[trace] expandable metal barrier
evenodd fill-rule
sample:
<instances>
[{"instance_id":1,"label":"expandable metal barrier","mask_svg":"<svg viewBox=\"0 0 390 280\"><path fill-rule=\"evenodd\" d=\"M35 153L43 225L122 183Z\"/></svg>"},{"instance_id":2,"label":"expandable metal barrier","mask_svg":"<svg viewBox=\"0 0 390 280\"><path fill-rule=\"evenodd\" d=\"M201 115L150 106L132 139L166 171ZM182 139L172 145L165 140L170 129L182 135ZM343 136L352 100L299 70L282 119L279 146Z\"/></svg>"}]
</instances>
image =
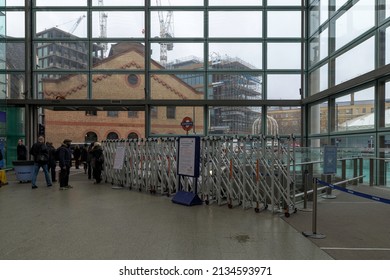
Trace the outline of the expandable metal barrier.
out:
<instances>
[{"instance_id":1,"label":"expandable metal barrier","mask_svg":"<svg viewBox=\"0 0 390 280\"><path fill-rule=\"evenodd\" d=\"M245 137L211 137L202 137L201 144L200 175L197 186L198 194L206 204L215 202L219 205L226 205L230 208L239 206L244 209L253 208L257 212L268 209L274 212L283 212L287 217L292 212L296 212L295 203L295 166L294 162L295 154L295 136L289 136L284 138L276 137L251 136ZM194 178L177 175L177 152L178 138L172 137L161 138L134 139L122 140L107 140L102 143L105 159L103 177L105 181L117 186L170 196L180 189L191 192L195 190ZM115 153L120 146L124 147L124 163L120 165L120 169L114 169Z\"/></svg>"}]
</instances>

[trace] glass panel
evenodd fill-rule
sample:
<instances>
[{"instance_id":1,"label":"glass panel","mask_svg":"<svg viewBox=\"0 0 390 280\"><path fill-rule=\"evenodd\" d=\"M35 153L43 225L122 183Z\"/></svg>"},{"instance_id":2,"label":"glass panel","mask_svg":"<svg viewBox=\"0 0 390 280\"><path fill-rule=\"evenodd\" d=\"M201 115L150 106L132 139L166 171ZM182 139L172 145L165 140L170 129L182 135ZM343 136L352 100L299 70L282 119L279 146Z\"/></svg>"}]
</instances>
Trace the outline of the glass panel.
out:
<instances>
[{"instance_id":1,"label":"glass panel","mask_svg":"<svg viewBox=\"0 0 390 280\"><path fill-rule=\"evenodd\" d=\"M268 6L300 6L301 4L301 0L268 0L267 3Z\"/></svg>"},{"instance_id":2,"label":"glass panel","mask_svg":"<svg viewBox=\"0 0 390 280\"><path fill-rule=\"evenodd\" d=\"M335 99L336 113L336 131L349 131L367 129L373 129L375 126L375 88L371 87L366 89L343 96Z\"/></svg>"},{"instance_id":3,"label":"glass panel","mask_svg":"<svg viewBox=\"0 0 390 280\"><path fill-rule=\"evenodd\" d=\"M385 33L385 63L386 65L390 63L390 27L387 27Z\"/></svg>"},{"instance_id":4,"label":"glass panel","mask_svg":"<svg viewBox=\"0 0 390 280\"><path fill-rule=\"evenodd\" d=\"M122 0L104 0L104 6L141 6L145 5L145 0L137 0L125 1L125 2ZM92 6L99 6L99 0L92 0Z\"/></svg>"},{"instance_id":5,"label":"glass panel","mask_svg":"<svg viewBox=\"0 0 390 280\"><path fill-rule=\"evenodd\" d=\"M328 33L328 29L326 29L322 32L321 32L319 36L314 39L310 41L310 47L309 52L310 62L310 66L314 65L314 64L328 56L328 42L329 44L328 38L329 40Z\"/></svg>"},{"instance_id":6,"label":"glass panel","mask_svg":"<svg viewBox=\"0 0 390 280\"><path fill-rule=\"evenodd\" d=\"M385 16L387 19L390 15L390 0L386 0L385 7L385 12L386 10L385 14Z\"/></svg>"},{"instance_id":7,"label":"glass panel","mask_svg":"<svg viewBox=\"0 0 390 280\"><path fill-rule=\"evenodd\" d=\"M24 12L10 11L6 11L8 12L3 12L5 13L6 23L6 35L10 37L19 38L24 38L25 36L25 19Z\"/></svg>"},{"instance_id":8,"label":"glass panel","mask_svg":"<svg viewBox=\"0 0 390 280\"><path fill-rule=\"evenodd\" d=\"M335 40L336 44L336 50L340 48L357 37L362 34L366 31L375 26L375 5L374 1L370 0L361 0L355 4L355 5L339 18L336 21L336 36Z\"/></svg>"},{"instance_id":9,"label":"glass panel","mask_svg":"<svg viewBox=\"0 0 390 280\"><path fill-rule=\"evenodd\" d=\"M6 50L7 52L6 45L7 47L6 43L0 43L0 69L2 70L6 68L6 63L7 55Z\"/></svg>"},{"instance_id":10,"label":"glass panel","mask_svg":"<svg viewBox=\"0 0 390 280\"><path fill-rule=\"evenodd\" d=\"M76 38L78 37L83 38L87 37L87 12L67 11L60 11L62 12L54 11L39 11L35 13L36 19L36 25L37 37L46 38ZM45 37L46 32L48 37Z\"/></svg>"},{"instance_id":11,"label":"glass panel","mask_svg":"<svg viewBox=\"0 0 390 280\"><path fill-rule=\"evenodd\" d=\"M71 138L74 143L84 143L84 141L101 141L106 139L110 132L115 132L118 136L119 139L127 138L130 133L135 133L145 138L144 131L145 121L144 112L139 112L139 116L136 118L132 118L130 123L127 115L127 111L118 111L118 117L113 118L107 116L107 111L97 111L95 115L86 115L84 110L68 111L59 111L45 110L46 128L46 139L52 139L56 148L61 144L62 139ZM55 139L60 139L56 145Z\"/></svg>"},{"instance_id":12,"label":"glass panel","mask_svg":"<svg viewBox=\"0 0 390 280\"><path fill-rule=\"evenodd\" d=\"M237 0L209 0L209 6L238 6L236 5L243 6L261 6L262 4L262 0L241 0L238 4Z\"/></svg>"},{"instance_id":13,"label":"glass panel","mask_svg":"<svg viewBox=\"0 0 390 280\"><path fill-rule=\"evenodd\" d=\"M88 61L88 43L79 41L69 41L63 42L58 41L54 42L48 42L36 43L35 46L37 58L37 67L41 69L53 69L57 70L72 69L87 69Z\"/></svg>"},{"instance_id":14,"label":"glass panel","mask_svg":"<svg viewBox=\"0 0 390 280\"><path fill-rule=\"evenodd\" d=\"M151 75L151 95L152 99L176 99L180 100L187 99L204 99L204 77L203 73L184 73L182 74L155 74Z\"/></svg>"},{"instance_id":15,"label":"glass panel","mask_svg":"<svg viewBox=\"0 0 390 280\"><path fill-rule=\"evenodd\" d=\"M319 26L323 24L327 19L328 21L329 14L329 10L328 1L316 1L311 7L309 11L310 18L309 19L310 29L309 27L310 33L311 34L312 34L318 30Z\"/></svg>"},{"instance_id":16,"label":"glass panel","mask_svg":"<svg viewBox=\"0 0 390 280\"><path fill-rule=\"evenodd\" d=\"M301 80L300 75L296 74L268 74L267 77L267 99L299 99L302 97L300 96Z\"/></svg>"},{"instance_id":17,"label":"glass panel","mask_svg":"<svg viewBox=\"0 0 390 280\"><path fill-rule=\"evenodd\" d=\"M203 50L204 46L203 43L171 43L167 42L167 44L159 43L152 43L151 45L152 55L151 53L152 62L151 60L153 70L157 69L161 69L164 65L168 68L183 68L179 66L182 64L188 63L186 69L196 69L203 68ZM161 65L157 64L160 63Z\"/></svg>"},{"instance_id":18,"label":"glass panel","mask_svg":"<svg viewBox=\"0 0 390 280\"><path fill-rule=\"evenodd\" d=\"M390 127L390 82L386 82L385 85L385 115L384 113L385 121L385 127Z\"/></svg>"},{"instance_id":19,"label":"glass panel","mask_svg":"<svg viewBox=\"0 0 390 280\"><path fill-rule=\"evenodd\" d=\"M0 98L1 100L6 99L24 99L25 97L25 77L24 73L9 73L7 74L0 74Z\"/></svg>"},{"instance_id":20,"label":"glass panel","mask_svg":"<svg viewBox=\"0 0 390 280\"><path fill-rule=\"evenodd\" d=\"M25 2L25 0L6 0L6 6L10 7L15 6L24 6ZM4 5L5 4L1 5L4 6ZM4 2L3 0L2 2Z\"/></svg>"},{"instance_id":21,"label":"glass panel","mask_svg":"<svg viewBox=\"0 0 390 280\"><path fill-rule=\"evenodd\" d=\"M287 107L268 107L267 112L267 120L269 117L271 121L267 121L267 125L269 122L274 127L267 127L267 135L290 135L292 134L297 135L301 135L301 107L291 107L285 106ZM272 131L274 133L268 133Z\"/></svg>"},{"instance_id":22,"label":"glass panel","mask_svg":"<svg viewBox=\"0 0 390 280\"><path fill-rule=\"evenodd\" d=\"M169 38L192 37L203 37L203 30L204 32L203 23L204 25L203 11L186 11L184 12L180 11L151 11L151 38Z\"/></svg>"},{"instance_id":23,"label":"glass panel","mask_svg":"<svg viewBox=\"0 0 390 280\"><path fill-rule=\"evenodd\" d=\"M185 135L186 131L180 125L184 117L190 117L193 122L193 128L188 132L190 135L195 134L204 134L204 115L202 107L192 107L168 106L172 108L168 109L166 106L158 106L153 108L154 112L155 112L153 117L151 117L151 135L157 136L160 135ZM172 113L172 109L174 110L174 118L167 118L167 113Z\"/></svg>"},{"instance_id":24,"label":"glass panel","mask_svg":"<svg viewBox=\"0 0 390 280\"><path fill-rule=\"evenodd\" d=\"M203 0L193 0L189 1L177 0L161 0L159 1L151 1L151 6L198 6L203 5ZM124 0L120 0L118 1L122 1Z\"/></svg>"},{"instance_id":25,"label":"glass panel","mask_svg":"<svg viewBox=\"0 0 390 280\"><path fill-rule=\"evenodd\" d=\"M298 43L267 43L267 69L300 69L301 65L301 45Z\"/></svg>"},{"instance_id":26,"label":"glass panel","mask_svg":"<svg viewBox=\"0 0 390 280\"><path fill-rule=\"evenodd\" d=\"M210 68L215 69L230 69L234 70L243 69L262 69L262 43L210 43L209 48Z\"/></svg>"},{"instance_id":27,"label":"glass panel","mask_svg":"<svg viewBox=\"0 0 390 280\"><path fill-rule=\"evenodd\" d=\"M320 104L316 104L309 107L309 133L310 135L317 134L327 133L328 131L328 102L324 102Z\"/></svg>"},{"instance_id":28,"label":"glass panel","mask_svg":"<svg viewBox=\"0 0 390 280\"><path fill-rule=\"evenodd\" d=\"M226 106L209 106L209 126L208 130L210 134L222 134L240 135L261 134L261 107L244 107L234 106L230 107Z\"/></svg>"},{"instance_id":29,"label":"glass panel","mask_svg":"<svg viewBox=\"0 0 390 280\"><path fill-rule=\"evenodd\" d=\"M297 11L270 11L267 15L267 37L301 37L301 12ZM285 27L288 26L288 28Z\"/></svg>"},{"instance_id":30,"label":"glass panel","mask_svg":"<svg viewBox=\"0 0 390 280\"><path fill-rule=\"evenodd\" d=\"M5 60L1 60L0 63L0 69L4 69L6 67L9 69L13 69L24 70L25 68L25 47L24 43L20 42L9 42L5 43L0 43L1 56L3 59L5 54ZM3 64L6 63L7 65Z\"/></svg>"},{"instance_id":31,"label":"glass panel","mask_svg":"<svg viewBox=\"0 0 390 280\"><path fill-rule=\"evenodd\" d=\"M322 91L326 89L328 89L328 64L327 64L323 66L310 73L309 77L309 81L310 89L309 96L313 95Z\"/></svg>"},{"instance_id":32,"label":"glass panel","mask_svg":"<svg viewBox=\"0 0 390 280\"><path fill-rule=\"evenodd\" d=\"M92 99L132 100L136 99L136 100L145 98L145 79L144 75L132 73L126 74L101 73L97 74L92 74Z\"/></svg>"},{"instance_id":33,"label":"glass panel","mask_svg":"<svg viewBox=\"0 0 390 280\"><path fill-rule=\"evenodd\" d=\"M254 99L258 100L262 99L262 76L260 75L245 73L234 74L232 73L218 73L210 75L209 74L208 97L210 99L222 100L225 99L236 99L243 100Z\"/></svg>"},{"instance_id":34,"label":"glass panel","mask_svg":"<svg viewBox=\"0 0 390 280\"><path fill-rule=\"evenodd\" d=\"M337 0L336 2L335 0L335 5L336 11L340 9L348 0Z\"/></svg>"},{"instance_id":35,"label":"glass panel","mask_svg":"<svg viewBox=\"0 0 390 280\"><path fill-rule=\"evenodd\" d=\"M0 11L0 35L1 37L5 37L6 35L6 14L2 11Z\"/></svg>"},{"instance_id":36,"label":"glass panel","mask_svg":"<svg viewBox=\"0 0 390 280\"><path fill-rule=\"evenodd\" d=\"M36 6L76 6L87 6L87 0L72 0L62 1L44 0L36 0ZM7 0L7 4L9 1L10 0Z\"/></svg>"},{"instance_id":37,"label":"glass panel","mask_svg":"<svg viewBox=\"0 0 390 280\"><path fill-rule=\"evenodd\" d=\"M144 37L144 12L132 11L100 11L98 12L92 12L92 36L95 38L123 38L140 37ZM103 22L105 18L105 30L101 30L100 19L102 16Z\"/></svg>"},{"instance_id":38,"label":"glass panel","mask_svg":"<svg viewBox=\"0 0 390 280\"><path fill-rule=\"evenodd\" d=\"M49 73L44 74L37 74L36 76L37 82L35 83L37 86L36 90L33 92L37 92L37 96L34 96L34 98L39 99L86 99L87 97L88 80L88 76L84 74L78 74L56 73L57 74Z\"/></svg>"},{"instance_id":39,"label":"glass panel","mask_svg":"<svg viewBox=\"0 0 390 280\"><path fill-rule=\"evenodd\" d=\"M142 43L136 42L97 42L93 44L93 53L92 51L93 65L94 69L121 69L125 70L132 69L139 70L145 68L145 47ZM107 49L107 51L103 50Z\"/></svg>"},{"instance_id":40,"label":"glass panel","mask_svg":"<svg viewBox=\"0 0 390 280\"><path fill-rule=\"evenodd\" d=\"M209 13L209 37L250 37L255 38L262 37L262 11L219 11L215 12L211 11ZM250 26L250 28L242 28L242 26ZM239 19L240 24L237 26L237 19Z\"/></svg>"},{"instance_id":41,"label":"glass panel","mask_svg":"<svg viewBox=\"0 0 390 280\"><path fill-rule=\"evenodd\" d=\"M320 15L319 11L318 4L314 6L312 6L309 10L309 30L310 34L313 34L318 30L319 26L319 15Z\"/></svg>"},{"instance_id":42,"label":"glass panel","mask_svg":"<svg viewBox=\"0 0 390 280\"><path fill-rule=\"evenodd\" d=\"M335 77L335 81L336 85L360 75L364 74L375 69L375 38L374 36L359 45L350 50L336 58L336 65L335 70L336 72Z\"/></svg>"}]
</instances>

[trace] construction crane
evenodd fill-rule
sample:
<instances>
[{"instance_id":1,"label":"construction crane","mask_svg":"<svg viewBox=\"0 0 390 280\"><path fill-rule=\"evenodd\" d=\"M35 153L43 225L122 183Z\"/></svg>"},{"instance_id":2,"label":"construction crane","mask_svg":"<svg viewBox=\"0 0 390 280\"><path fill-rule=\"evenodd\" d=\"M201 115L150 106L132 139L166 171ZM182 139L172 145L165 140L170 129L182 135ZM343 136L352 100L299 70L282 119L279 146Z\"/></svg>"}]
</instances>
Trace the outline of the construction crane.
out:
<instances>
[{"instance_id":1,"label":"construction crane","mask_svg":"<svg viewBox=\"0 0 390 280\"><path fill-rule=\"evenodd\" d=\"M167 11L165 16L164 11L160 10L159 9L158 13L160 28L160 38L173 38L174 36L173 19L173 11ZM169 42L161 42L160 45L160 63L165 67L167 63L167 52L173 50L173 43ZM156 4L157 6L161 6L161 0L156 0Z\"/></svg>"},{"instance_id":2,"label":"construction crane","mask_svg":"<svg viewBox=\"0 0 390 280\"><path fill-rule=\"evenodd\" d=\"M73 34L73 33L79 25L82 20L87 16L85 15L81 15L83 16L80 16L69 31L69 33Z\"/></svg>"},{"instance_id":3,"label":"construction crane","mask_svg":"<svg viewBox=\"0 0 390 280\"><path fill-rule=\"evenodd\" d=\"M108 15L106 12L100 11L99 12L99 22L100 34L99 38L107 38L107 21ZM103 46L104 53L106 53L108 48L108 46L107 42L100 43L101 46ZM103 1L104 0L99 0L98 2L98 6L104 6Z\"/></svg>"},{"instance_id":4,"label":"construction crane","mask_svg":"<svg viewBox=\"0 0 390 280\"><path fill-rule=\"evenodd\" d=\"M73 25L69 30L68 32L71 34L73 34L73 33L77 28L81 22L86 16L87 15L83 15L78 18L77 19ZM71 20L71 21L66 22L59 25L56 25L56 27L63 26L61 25L66 25L74 21L75 20Z\"/></svg>"}]
</instances>

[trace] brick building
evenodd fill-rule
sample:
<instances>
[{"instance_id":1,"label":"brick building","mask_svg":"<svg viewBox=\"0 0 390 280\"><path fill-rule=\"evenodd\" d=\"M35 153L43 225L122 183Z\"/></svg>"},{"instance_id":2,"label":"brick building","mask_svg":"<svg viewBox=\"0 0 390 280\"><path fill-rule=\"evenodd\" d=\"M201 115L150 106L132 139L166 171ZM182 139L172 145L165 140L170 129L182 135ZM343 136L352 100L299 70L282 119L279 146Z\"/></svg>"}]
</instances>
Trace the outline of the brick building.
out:
<instances>
[{"instance_id":1,"label":"brick building","mask_svg":"<svg viewBox=\"0 0 390 280\"><path fill-rule=\"evenodd\" d=\"M44 109L46 139L58 146L64 138L70 138L75 142L93 141L109 139L144 138L145 116L144 111L131 111L118 105L114 106L122 100L140 100L145 98L145 83L143 74L133 73L123 73L123 70L143 70L145 61L143 44L124 42L112 46L109 56L105 59L94 65L94 70L102 70L92 75L92 82L91 97L88 96L87 75L83 74L74 74L63 76L59 78L42 78L42 90L44 99L86 99L90 98L94 100L105 99L112 100L114 107L94 110L80 108L73 111L53 111L48 109ZM198 130L203 131L203 113L202 108L166 106L157 106L151 108L151 134L161 135L178 134L185 134L180 124L182 119L186 116L197 116L195 120ZM202 99L203 95L174 75L162 74L153 74L151 78L151 88L152 98L177 100L190 99ZM117 74L113 73L104 73L104 69L120 69ZM161 65L156 62L152 61L152 69L162 69Z\"/></svg>"}]
</instances>

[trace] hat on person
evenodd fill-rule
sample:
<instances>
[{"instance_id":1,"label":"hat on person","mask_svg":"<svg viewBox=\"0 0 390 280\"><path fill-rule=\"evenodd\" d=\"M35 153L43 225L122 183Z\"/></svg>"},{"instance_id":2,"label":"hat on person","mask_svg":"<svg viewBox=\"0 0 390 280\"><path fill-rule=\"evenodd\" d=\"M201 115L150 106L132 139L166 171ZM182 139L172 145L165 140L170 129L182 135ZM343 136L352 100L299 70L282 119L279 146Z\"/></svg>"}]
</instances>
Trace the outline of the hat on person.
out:
<instances>
[{"instance_id":1,"label":"hat on person","mask_svg":"<svg viewBox=\"0 0 390 280\"><path fill-rule=\"evenodd\" d=\"M99 142L95 142L94 145L94 147L101 146L101 143Z\"/></svg>"},{"instance_id":2,"label":"hat on person","mask_svg":"<svg viewBox=\"0 0 390 280\"><path fill-rule=\"evenodd\" d=\"M65 143L71 143L73 141L69 139L66 139L62 142Z\"/></svg>"}]
</instances>

